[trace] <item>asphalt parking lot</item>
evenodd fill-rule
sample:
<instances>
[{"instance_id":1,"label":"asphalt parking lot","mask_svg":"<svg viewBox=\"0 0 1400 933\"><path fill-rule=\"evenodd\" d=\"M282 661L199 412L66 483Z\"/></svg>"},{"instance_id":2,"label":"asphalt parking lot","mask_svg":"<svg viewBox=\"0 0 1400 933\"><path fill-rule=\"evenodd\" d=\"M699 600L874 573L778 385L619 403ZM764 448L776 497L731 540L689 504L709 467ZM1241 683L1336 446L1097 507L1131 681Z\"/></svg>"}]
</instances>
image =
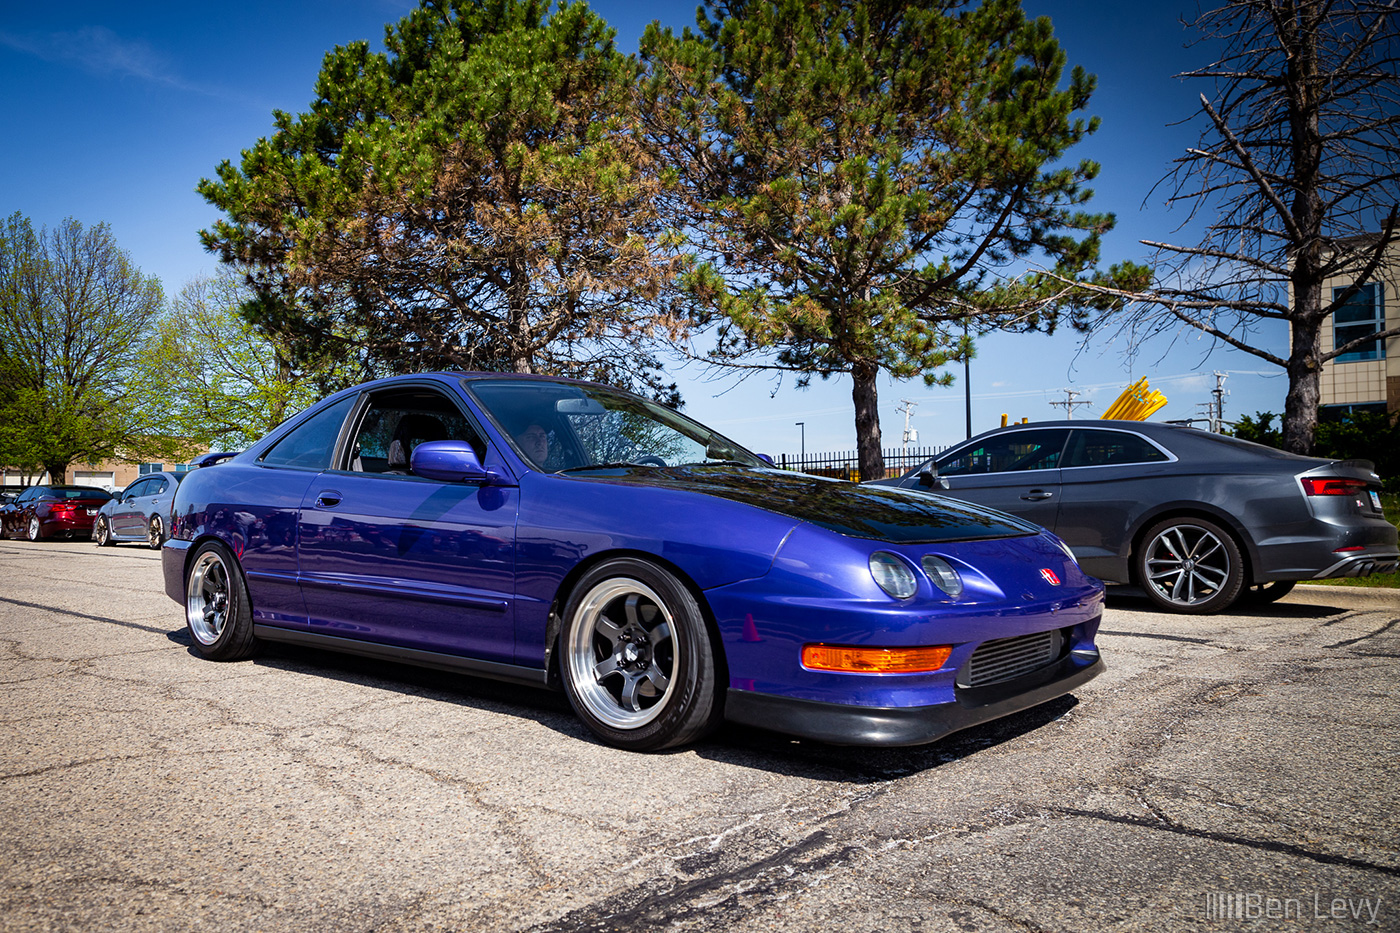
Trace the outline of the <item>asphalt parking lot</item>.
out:
<instances>
[{"instance_id":1,"label":"asphalt parking lot","mask_svg":"<svg viewBox=\"0 0 1400 933\"><path fill-rule=\"evenodd\" d=\"M1130 598L1111 599L1100 642L1110 670L1073 696L922 749L833 748L732 727L693 749L641 756L596 745L558 697L493 683L281 647L239 664L206 663L190 653L179 607L161 591L158 555L144 548L2 541L0 550L0 930L437 931L768 930L799 931L1400 930L1400 601L1312 591L1264 610L1202 618L1163 615Z\"/></svg>"}]
</instances>

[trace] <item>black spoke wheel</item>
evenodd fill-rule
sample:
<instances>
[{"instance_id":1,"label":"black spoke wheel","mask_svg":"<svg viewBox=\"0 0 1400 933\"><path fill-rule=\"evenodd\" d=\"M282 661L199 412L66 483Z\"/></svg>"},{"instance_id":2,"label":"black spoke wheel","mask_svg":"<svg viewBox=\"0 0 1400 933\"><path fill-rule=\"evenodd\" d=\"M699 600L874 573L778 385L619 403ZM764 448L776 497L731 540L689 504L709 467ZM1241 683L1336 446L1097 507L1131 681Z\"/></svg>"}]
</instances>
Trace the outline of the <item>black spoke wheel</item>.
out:
<instances>
[{"instance_id":1,"label":"black spoke wheel","mask_svg":"<svg viewBox=\"0 0 1400 933\"><path fill-rule=\"evenodd\" d=\"M603 563L584 574L566 604L560 640L560 667L566 694L578 717L603 741L616 747L637 751L656 750L695 741L717 725L722 710L717 689L715 656L710 632L694 596L675 577L655 565L636 559L619 559Z\"/></svg>"},{"instance_id":2,"label":"black spoke wheel","mask_svg":"<svg viewBox=\"0 0 1400 933\"><path fill-rule=\"evenodd\" d=\"M1223 611L1236 601L1242 591L1245 577L1242 555L1233 537L1218 525L1206 519L1182 517L1159 522L1147 531L1135 555L1135 568L1140 585L1158 606L1173 612L1192 614L1205 614Z\"/></svg>"},{"instance_id":3,"label":"black spoke wheel","mask_svg":"<svg viewBox=\"0 0 1400 933\"><path fill-rule=\"evenodd\" d=\"M256 653L259 644L254 636L251 605L241 571L231 553L219 542L206 542L197 549L190 560L186 573L186 622L196 650L201 656L213 660L242 660Z\"/></svg>"}]
</instances>

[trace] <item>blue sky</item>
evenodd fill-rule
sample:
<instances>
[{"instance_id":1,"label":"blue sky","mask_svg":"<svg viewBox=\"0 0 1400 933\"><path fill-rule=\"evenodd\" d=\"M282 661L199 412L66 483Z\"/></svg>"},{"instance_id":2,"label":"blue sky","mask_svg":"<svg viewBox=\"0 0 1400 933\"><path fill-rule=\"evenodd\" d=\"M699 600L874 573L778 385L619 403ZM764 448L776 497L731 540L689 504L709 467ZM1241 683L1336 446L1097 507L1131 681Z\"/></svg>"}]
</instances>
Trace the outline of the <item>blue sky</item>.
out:
<instances>
[{"instance_id":1,"label":"blue sky","mask_svg":"<svg viewBox=\"0 0 1400 933\"><path fill-rule=\"evenodd\" d=\"M272 109L305 110L325 51L361 38L381 47L384 28L413 6L400 0L253 1L230 6L183 2L99 3L78 0L61 4L8 3L0 25L0 101L7 123L6 144L0 147L0 213L22 212L37 225L54 225L71 216L87 224L107 222L144 272L160 276L169 295L217 263L200 248L196 233L219 215L193 191L197 182L270 131ZM1023 0L1030 16L1050 16L1069 60L1099 77L1089 112L1103 119L1100 131L1070 156L1102 163L1091 209L1116 212L1119 226L1105 240L1104 263L1149 258L1139 239L1172 239L1184 212L1165 209L1166 187L1152 188L1195 136L1193 129L1171 125L1193 115L1196 95L1208 88L1172 76L1209 60L1178 20L1197 8L1193 0L1113 4L1075 0ZM1139 348L1130 366L1122 338L1099 337L1082 346L1078 335L1002 335L983 338L971 367L974 432L996 426L1002 413L1039 420L1064 416L1051 404L1073 388L1092 406L1076 409L1076 417L1097 417L1129 383L1144 375L1170 402L1155 418L1196 417L1215 383L1212 371L1228 372L1226 417L1282 408L1286 382L1280 371L1245 353L1210 349L1210 341L1194 332ZM713 381L700 369L672 367L692 415L760 452L796 454L803 429L808 452L854 448L850 380L834 379L802 391L768 377ZM950 389L881 380L880 395L885 447L898 447L903 426L902 398L916 402L911 423L922 444L950 444L965 436L962 370ZM645 25L654 19L679 29L694 22L695 3L669 0L641 3L602 0L591 4L618 32L618 47L632 52ZM1287 331L1281 327L1260 337L1272 351L1286 351Z\"/></svg>"}]
</instances>

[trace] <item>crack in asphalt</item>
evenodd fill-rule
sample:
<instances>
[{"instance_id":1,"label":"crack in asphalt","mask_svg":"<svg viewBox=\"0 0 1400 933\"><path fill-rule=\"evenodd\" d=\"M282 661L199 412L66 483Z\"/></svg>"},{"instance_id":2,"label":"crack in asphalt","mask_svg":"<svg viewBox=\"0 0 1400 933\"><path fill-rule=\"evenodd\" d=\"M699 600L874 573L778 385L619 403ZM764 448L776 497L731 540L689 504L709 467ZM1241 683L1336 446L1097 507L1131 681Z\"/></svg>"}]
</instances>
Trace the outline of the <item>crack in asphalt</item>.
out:
<instances>
[{"instance_id":1,"label":"crack in asphalt","mask_svg":"<svg viewBox=\"0 0 1400 933\"><path fill-rule=\"evenodd\" d=\"M1322 864L1335 865L1400 877L1400 866L1390 866L1344 856L1315 851L1301 846L1274 840L1256 839L1236 834L1207 830L1193 829L1163 818L1153 820L1099 811L1055 806L1048 809L1066 815L1166 832L1188 837L1242 846L1261 851L1290 855Z\"/></svg>"},{"instance_id":2,"label":"crack in asphalt","mask_svg":"<svg viewBox=\"0 0 1400 933\"><path fill-rule=\"evenodd\" d=\"M1347 639L1336 643L1324 646L1326 649L1333 649L1345 647L1379 636L1389 631L1400 624L1400 617L1392 619L1376 631L1350 639Z\"/></svg>"},{"instance_id":3,"label":"crack in asphalt","mask_svg":"<svg viewBox=\"0 0 1400 933\"><path fill-rule=\"evenodd\" d=\"M792 887L810 884L819 873L844 863L862 850L851 845L830 849L831 837L825 830L814 832L798 842L733 869L676 884L655 893L641 893L632 888L564 915L556 920L529 928L529 933L599 933L611 930L668 927L704 915L707 925L727 926L753 909L740 903L740 897L760 897L769 902L786 896Z\"/></svg>"}]
</instances>

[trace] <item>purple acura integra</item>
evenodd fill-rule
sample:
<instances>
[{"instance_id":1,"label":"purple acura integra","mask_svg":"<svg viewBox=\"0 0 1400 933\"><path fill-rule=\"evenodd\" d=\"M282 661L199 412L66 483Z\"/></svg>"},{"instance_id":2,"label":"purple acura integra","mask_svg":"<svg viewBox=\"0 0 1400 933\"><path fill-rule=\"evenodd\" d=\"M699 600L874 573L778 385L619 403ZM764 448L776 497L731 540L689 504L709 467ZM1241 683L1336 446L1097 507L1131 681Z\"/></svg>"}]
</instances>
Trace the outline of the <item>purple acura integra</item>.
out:
<instances>
[{"instance_id":1,"label":"purple acura integra","mask_svg":"<svg viewBox=\"0 0 1400 933\"><path fill-rule=\"evenodd\" d=\"M212 660L247 659L265 642L296 643L564 691L578 716L601 741L626 749L655 750L694 741L725 720L838 744L918 745L1066 694L1104 670L1094 641L1103 608L1102 585L1085 575L1059 539L1035 525L979 506L897 488L869 486L788 472L665 406L604 385L545 377L437 373L387 379L337 393L285 423L243 453L210 455L178 487L162 557L167 594L183 605L196 652Z\"/></svg>"}]
</instances>

